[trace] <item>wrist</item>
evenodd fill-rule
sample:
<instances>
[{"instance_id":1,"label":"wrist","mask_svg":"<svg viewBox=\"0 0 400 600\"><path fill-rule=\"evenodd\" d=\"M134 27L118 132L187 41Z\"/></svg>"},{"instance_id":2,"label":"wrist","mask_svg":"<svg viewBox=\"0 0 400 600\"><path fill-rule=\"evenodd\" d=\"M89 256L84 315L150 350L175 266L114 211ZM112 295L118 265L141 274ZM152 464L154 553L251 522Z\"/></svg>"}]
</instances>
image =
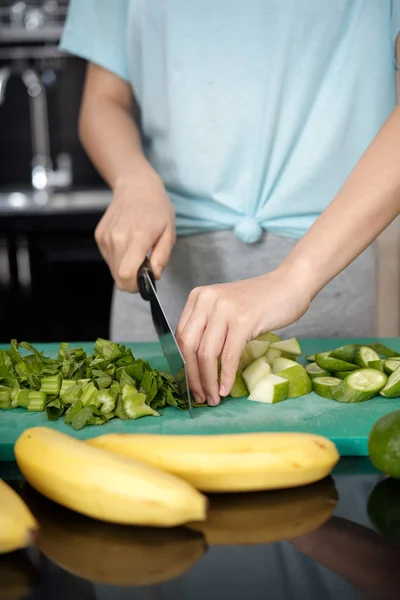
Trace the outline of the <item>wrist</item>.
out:
<instances>
[{"instance_id":1,"label":"wrist","mask_svg":"<svg viewBox=\"0 0 400 600\"><path fill-rule=\"evenodd\" d=\"M112 186L113 193L128 186L133 182L137 182L139 178L146 176L159 177L156 172L144 156L140 155L133 161L129 164L129 168L117 174Z\"/></svg>"},{"instance_id":2,"label":"wrist","mask_svg":"<svg viewBox=\"0 0 400 600\"><path fill-rule=\"evenodd\" d=\"M322 288L324 286L320 282L317 269L313 261L303 257L292 257L289 255L278 267L276 270L278 274L289 282L290 286L296 290L302 297L306 297L309 303L311 303Z\"/></svg>"}]
</instances>

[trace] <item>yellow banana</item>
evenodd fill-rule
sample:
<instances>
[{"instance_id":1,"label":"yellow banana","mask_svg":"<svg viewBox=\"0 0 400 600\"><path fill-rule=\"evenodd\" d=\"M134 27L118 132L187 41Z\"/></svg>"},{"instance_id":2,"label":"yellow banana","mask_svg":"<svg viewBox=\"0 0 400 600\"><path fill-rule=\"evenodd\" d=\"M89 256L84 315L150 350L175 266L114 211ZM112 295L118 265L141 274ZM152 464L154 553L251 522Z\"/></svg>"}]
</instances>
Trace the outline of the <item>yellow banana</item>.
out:
<instances>
[{"instance_id":1,"label":"yellow banana","mask_svg":"<svg viewBox=\"0 0 400 600\"><path fill-rule=\"evenodd\" d=\"M0 478L0 553L6 553L29 546L32 541L33 535L37 528L37 523L27 507L23 501L17 493L3 481Z\"/></svg>"},{"instance_id":2,"label":"yellow banana","mask_svg":"<svg viewBox=\"0 0 400 600\"><path fill-rule=\"evenodd\" d=\"M106 434L87 441L90 445L136 459L180 477L204 492L233 492L256 491L294 487L312 483L328 476L340 457L335 446L330 440L316 435L297 433L253 433L249 434L181 436L138 434Z\"/></svg>"},{"instance_id":3,"label":"yellow banana","mask_svg":"<svg viewBox=\"0 0 400 600\"><path fill-rule=\"evenodd\" d=\"M271 543L285 540L289 540L308 533L316 529L329 519L333 513L338 500L338 496L333 479L329 478L312 485L290 490L234 495L216 495L211 498L207 521L189 524L189 527L204 534L209 545L250 545Z\"/></svg>"},{"instance_id":4,"label":"yellow banana","mask_svg":"<svg viewBox=\"0 0 400 600\"><path fill-rule=\"evenodd\" d=\"M156 526L176 526L192 520L204 520L206 511L206 498L184 481L157 469L133 460L89 445L52 429L44 427L37 427L26 430L15 443L15 454L17 463L26 480L39 492L58 503L90 517L114 523Z\"/></svg>"},{"instance_id":5,"label":"yellow banana","mask_svg":"<svg viewBox=\"0 0 400 600\"><path fill-rule=\"evenodd\" d=\"M183 528L164 529L128 527L96 521L68 510L49 501L28 486L24 495L25 500L40 523L40 534L37 545L40 551L55 563L68 572L93 582L118 586L136 586L155 585L176 578L185 572L204 555L206 548L205 540L201 533Z\"/></svg>"}]
</instances>

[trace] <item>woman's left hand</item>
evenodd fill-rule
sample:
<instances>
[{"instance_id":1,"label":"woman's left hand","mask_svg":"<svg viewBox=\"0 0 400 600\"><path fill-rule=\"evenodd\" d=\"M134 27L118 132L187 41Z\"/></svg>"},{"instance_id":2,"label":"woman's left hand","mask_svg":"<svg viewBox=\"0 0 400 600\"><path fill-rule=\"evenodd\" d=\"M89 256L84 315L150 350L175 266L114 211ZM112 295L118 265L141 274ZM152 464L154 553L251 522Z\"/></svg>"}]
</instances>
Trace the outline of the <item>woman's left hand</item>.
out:
<instances>
[{"instance_id":1,"label":"woman's left hand","mask_svg":"<svg viewBox=\"0 0 400 600\"><path fill-rule=\"evenodd\" d=\"M311 302L311 296L306 290L305 280L298 275L294 276L285 269L278 268L264 276L239 282L201 287L193 290L190 295L177 328L177 339L187 364L189 385L196 402L217 405L220 401L220 396L228 395L234 382L241 355L247 342L251 341L263 333L283 327L297 320L306 312ZM220 357L221 363L220 383L218 385L218 361Z\"/></svg>"}]
</instances>

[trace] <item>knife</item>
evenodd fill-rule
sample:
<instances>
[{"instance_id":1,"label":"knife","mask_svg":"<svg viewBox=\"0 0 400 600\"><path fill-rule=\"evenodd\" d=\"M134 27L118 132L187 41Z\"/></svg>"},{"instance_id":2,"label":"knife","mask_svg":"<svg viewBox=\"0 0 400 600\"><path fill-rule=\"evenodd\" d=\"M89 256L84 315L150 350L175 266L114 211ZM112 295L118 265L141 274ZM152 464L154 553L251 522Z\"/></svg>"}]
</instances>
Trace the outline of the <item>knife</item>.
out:
<instances>
[{"instance_id":1,"label":"knife","mask_svg":"<svg viewBox=\"0 0 400 600\"><path fill-rule=\"evenodd\" d=\"M148 258L146 258L138 271L138 285L140 294L142 298L150 303L152 318L155 329L165 357L167 361L172 375L180 380L184 393L187 397L188 407L190 416L192 417L192 406L190 393L188 383L186 364L173 332L170 326L157 294L154 274L149 263Z\"/></svg>"}]
</instances>

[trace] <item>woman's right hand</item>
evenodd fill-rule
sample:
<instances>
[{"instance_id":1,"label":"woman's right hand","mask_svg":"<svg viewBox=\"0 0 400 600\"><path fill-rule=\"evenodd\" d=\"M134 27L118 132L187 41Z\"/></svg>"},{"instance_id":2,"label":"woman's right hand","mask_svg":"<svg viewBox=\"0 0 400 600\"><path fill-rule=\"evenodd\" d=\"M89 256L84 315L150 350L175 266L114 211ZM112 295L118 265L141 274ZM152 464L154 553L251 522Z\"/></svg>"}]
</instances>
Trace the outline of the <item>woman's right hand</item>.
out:
<instances>
[{"instance_id":1,"label":"woman's right hand","mask_svg":"<svg viewBox=\"0 0 400 600\"><path fill-rule=\"evenodd\" d=\"M112 201L96 229L95 238L103 257L109 266L117 288L122 291L137 292L137 273L147 254L151 251L150 261L155 277L159 279L168 262L176 238L174 210L160 178L144 158L133 172L116 182Z\"/></svg>"}]
</instances>

